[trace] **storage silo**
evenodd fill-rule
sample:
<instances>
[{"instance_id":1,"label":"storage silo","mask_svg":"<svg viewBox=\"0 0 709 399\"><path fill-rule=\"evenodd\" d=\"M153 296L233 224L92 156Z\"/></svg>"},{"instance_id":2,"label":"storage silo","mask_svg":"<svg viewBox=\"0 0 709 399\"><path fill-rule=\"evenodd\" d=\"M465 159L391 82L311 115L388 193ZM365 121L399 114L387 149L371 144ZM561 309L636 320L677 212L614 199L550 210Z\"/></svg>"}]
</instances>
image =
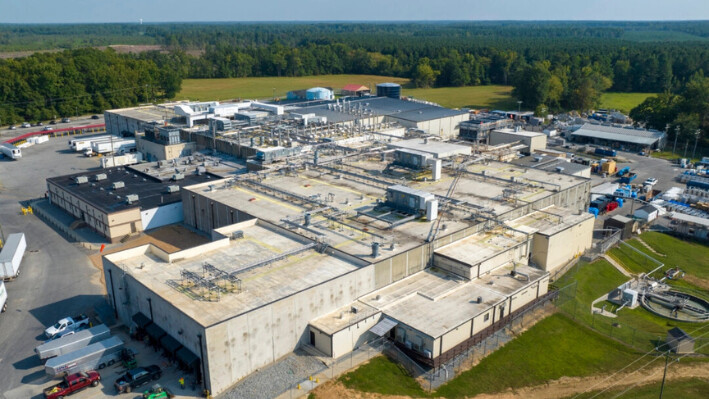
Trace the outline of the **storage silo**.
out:
<instances>
[{"instance_id":1,"label":"storage silo","mask_svg":"<svg viewBox=\"0 0 709 399\"><path fill-rule=\"evenodd\" d=\"M334 98L334 94L332 90L326 88L321 87L317 87L306 90L306 100L329 100Z\"/></svg>"},{"instance_id":2,"label":"storage silo","mask_svg":"<svg viewBox=\"0 0 709 399\"><path fill-rule=\"evenodd\" d=\"M400 99L401 95L401 85L394 83L381 83L376 86L377 97L387 97L391 98Z\"/></svg>"}]
</instances>

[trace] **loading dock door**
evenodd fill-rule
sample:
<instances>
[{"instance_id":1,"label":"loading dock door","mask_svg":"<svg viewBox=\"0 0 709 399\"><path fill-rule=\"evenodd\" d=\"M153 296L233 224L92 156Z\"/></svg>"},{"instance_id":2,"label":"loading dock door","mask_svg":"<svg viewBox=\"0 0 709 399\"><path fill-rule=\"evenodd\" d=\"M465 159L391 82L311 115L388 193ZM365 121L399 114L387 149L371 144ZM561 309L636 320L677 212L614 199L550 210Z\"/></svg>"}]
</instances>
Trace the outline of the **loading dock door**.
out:
<instances>
[{"instance_id":1,"label":"loading dock door","mask_svg":"<svg viewBox=\"0 0 709 399\"><path fill-rule=\"evenodd\" d=\"M375 334L380 337L385 335L395 327L398 323L393 320L388 318L384 318L369 330L371 332Z\"/></svg>"}]
</instances>

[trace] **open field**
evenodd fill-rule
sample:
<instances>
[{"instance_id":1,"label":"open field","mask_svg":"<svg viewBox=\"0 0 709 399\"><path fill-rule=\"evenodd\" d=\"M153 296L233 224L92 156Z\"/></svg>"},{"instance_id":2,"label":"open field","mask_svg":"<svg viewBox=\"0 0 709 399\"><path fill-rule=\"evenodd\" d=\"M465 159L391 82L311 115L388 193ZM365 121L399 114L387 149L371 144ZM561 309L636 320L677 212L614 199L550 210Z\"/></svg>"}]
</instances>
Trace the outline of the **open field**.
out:
<instances>
[{"instance_id":1,"label":"open field","mask_svg":"<svg viewBox=\"0 0 709 399\"><path fill-rule=\"evenodd\" d=\"M321 75L317 76L295 77L263 77L220 79L185 79L182 84L182 91L176 95L175 100L221 100L239 98L264 99L270 99L274 97L274 88L276 98L285 98L287 92L292 90L305 89L318 86L331 87L337 92L346 84L360 84L370 86L385 82L399 83L403 85L408 83L410 79L370 75Z\"/></svg>"},{"instance_id":2,"label":"open field","mask_svg":"<svg viewBox=\"0 0 709 399\"><path fill-rule=\"evenodd\" d=\"M401 94L434 102L446 107L455 108L467 107L468 108L484 108L509 110L518 108L516 101L512 96L512 86L490 85L488 86L476 86L456 87L434 88L421 89L419 88L403 89Z\"/></svg>"},{"instance_id":3,"label":"open field","mask_svg":"<svg viewBox=\"0 0 709 399\"><path fill-rule=\"evenodd\" d=\"M679 380L667 383L664 389L664 395L668 398L699 399L706 398L707 392L709 392L709 383L708 379L694 378ZM623 393L627 388L620 388L612 389L604 393L608 397L624 399L653 399L657 398L660 391L661 383L656 382L648 385L642 385ZM594 391L574 397L580 399L588 399L593 397L601 391Z\"/></svg>"},{"instance_id":4,"label":"open field","mask_svg":"<svg viewBox=\"0 0 709 399\"><path fill-rule=\"evenodd\" d=\"M344 85L351 83L367 85L375 90L375 85L384 82L392 82L402 84L403 88L402 95L434 102L447 107L458 108L462 107L479 108L511 109L516 108L517 104L511 96L512 87L496 85L422 89L410 88L409 79L392 77L368 75L323 75L303 77L270 77L219 79L187 79L183 81L181 92L174 98L178 100L186 99L195 100L221 100L237 98L273 98L275 89L275 98L284 98L288 91L320 86L333 88L337 94Z\"/></svg>"},{"instance_id":5,"label":"open field","mask_svg":"<svg viewBox=\"0 0 709 399\"><path fill-rule=\"evenodd\" d=\"M616 369L618 365L627 364L637 356L634 352L595 332L580 326L565 316L558 314L541 321L517 338L484 359L474 368L463 373L430 395L419 388L409 385L413 380L399 367L385 357L378 358L352 372L346 374L339 379L346 387L360 391L387 394L408 395L414 397L435 397L456 398L471 397L480 393L499 392L507 389L541 384L547 381L565 377L577 377L601 373Z\"/></svg>"},{"instance_id":6,"label":"open field","mask_svg":"<svg viewBox=\"0 0 709 399\"><path fill-rule=\"evenodd\" d=\"M607 109L615 109L627 114L634 108L641 103L648 97L657 95L657 93L633 93L611 92L602 93L600 107Z\"/></svg>"}]
</instances>

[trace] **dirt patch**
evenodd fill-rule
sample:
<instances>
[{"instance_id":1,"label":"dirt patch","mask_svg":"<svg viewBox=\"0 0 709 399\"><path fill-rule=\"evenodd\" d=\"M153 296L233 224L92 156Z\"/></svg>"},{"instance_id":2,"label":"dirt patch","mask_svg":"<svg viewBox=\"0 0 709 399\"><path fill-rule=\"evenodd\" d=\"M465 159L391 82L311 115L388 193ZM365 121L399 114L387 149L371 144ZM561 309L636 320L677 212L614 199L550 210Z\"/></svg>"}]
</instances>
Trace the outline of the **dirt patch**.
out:
<instances>
[{"instance_id":1,"label":"dirt patch","mask_svg":"<svg viewBox=\"0 0 709 399\"><path fill-rule=\"evenodd\" d=\"M168 52L160 45L111 45L107 46L113 49L120 54L135 53L140 53L149 51L153 51ZM101 49L105 49L107 47L98 47Z\"/></svg>"},{"instance_id":2,"label":"dirt patch","mask_svg":"<svg viewBox=\"0 0 709 399\"><path fill-rule=\"evenodd\" d=\"M475 399L547 399L567 397L590 390L598 391L610 386L613 382L617 384L611 389L628 388L636 385L640 386L661 381L663 367L660 365L656 367L645 369L639 372L618 375L611 378L607 375L601 375L589 377L563 377L557 380L550 381L546 384L532 387L528 387L491 394L481 394L470 398ZM346 387L338 380L328 382L316 388L313 392L318 399L323 398L383 399L402 399L406 396L388 395L355 391ZM693 364L680 364L669 368L667 376L668 380L674 380L694 378L706 378L709 373L709 363L695 363ZM658 359L655 363L661 363Z\"/></svg>"},{"instance_id":3,"label":"dirt patch","mask_svg":"<svg viewBox=\"0 0 709 399\"><path fill-rule=\"evenodd\" d=\"M709 290L709 280L700 278L692 275L685 275L683 278L689 283L706 290Z\"/></svg>"}]
</instances>

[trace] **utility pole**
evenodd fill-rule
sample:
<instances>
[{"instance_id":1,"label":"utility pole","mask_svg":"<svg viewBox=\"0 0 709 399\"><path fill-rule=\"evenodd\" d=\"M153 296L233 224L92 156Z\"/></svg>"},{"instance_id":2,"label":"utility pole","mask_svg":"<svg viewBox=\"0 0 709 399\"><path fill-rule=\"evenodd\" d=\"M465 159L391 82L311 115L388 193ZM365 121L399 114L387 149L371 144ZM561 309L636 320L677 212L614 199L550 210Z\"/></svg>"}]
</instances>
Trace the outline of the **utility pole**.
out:
<instances>
[{"instance_id":1,"label":"utility pole","mask_svg":"<svg viewBox=\"0 0 709 399\"><path fill-rule=\"evenodd\" d=\"M700 136L700 131L698 128L695 132L695 142L693 151L692 156L693 160L695 157L696 149L699 136Z\"/></svg>"},{"instance_id":2,"label":"utility pole","mask_svg":"<svg viewBox=\"0 0 709 399\"><path fill-rule=\"evenodd\" d=\"M678 136L680 131L680 127L679 125L675 127L675 135L673 149L673 154L674 156L675 152Z\"/></svg>"},{"instance_id":3,"label":"utility pole","mask_svg":"<svg viewBox=\"0 0 709 399\"><path fill-rule=\"evenodd\" d=\"M687 152L688 148L688 139L685 144L685 149L683 155L683 157L686 157Z\"/></svg>"},{"instance_id":4,"label":"utility pole","mask_svg":"<svg viewBox=\"0 0 709 399\"><path fill-rule=\"evenodd\" d=\"M660 399L664 398L663 397L663 394L666 377L667 370L668 368L669 355L669 351L668 349L665 355L666 355L663 377L661 387L659 398Z\"/></svg>"},{"instance_id":5,"label":"utility pole","mask_svg":"<svg viewBox=\"0 0 709 399\"><path fill-rule=\"evenodd\" d=\"M520 100L517 101L518 105L518 113L522 112L521 111L521 104L524 102Z\"/></svg>"}]
</instances>

